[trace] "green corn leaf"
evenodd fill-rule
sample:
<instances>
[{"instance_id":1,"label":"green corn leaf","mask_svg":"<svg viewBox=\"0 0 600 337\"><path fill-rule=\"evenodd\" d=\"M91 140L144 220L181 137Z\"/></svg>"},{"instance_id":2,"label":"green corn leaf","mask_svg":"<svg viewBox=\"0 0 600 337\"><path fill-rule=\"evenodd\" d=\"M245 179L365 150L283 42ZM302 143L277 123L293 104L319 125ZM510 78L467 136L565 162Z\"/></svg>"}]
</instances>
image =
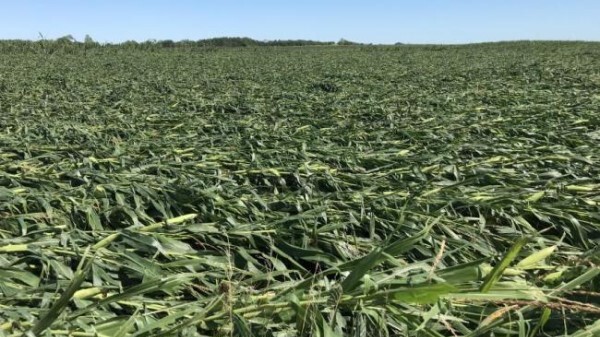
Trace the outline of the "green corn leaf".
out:
<instances>
[{"instance_id":1,"label":"green corn leaf","mask_svg":"<svg viewBox=\"0 0 600 337\"><path fill-rule=\"evenodd\" d=\"M529 238L521 238L509 249L502 259L493 269L488 275L480 287L480 291L484 293L489 291L493 286L501 277L503 272L518 255L522 247L528 242Z\"/></svg>"}]
</instances>

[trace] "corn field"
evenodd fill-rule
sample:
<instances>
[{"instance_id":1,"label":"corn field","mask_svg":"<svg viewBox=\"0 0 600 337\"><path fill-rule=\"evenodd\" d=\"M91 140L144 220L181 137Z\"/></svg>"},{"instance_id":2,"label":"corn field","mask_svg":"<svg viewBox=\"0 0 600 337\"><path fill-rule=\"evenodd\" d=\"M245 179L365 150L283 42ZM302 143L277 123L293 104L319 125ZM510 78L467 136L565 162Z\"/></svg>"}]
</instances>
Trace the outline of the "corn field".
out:
<instances>
[{"instance_id":1,"label":"corn field","mask_svg":"<svg viewBox=\"0 0 600 337\"><path fill-rule=\"evenodd\" d=\"M429 336L591 336L600 333L600 43L518 42L459 46L347 46L214 48L187 50L131 50L99 47L83 52L14 51L0 54L0 336L148 337L153 336Z\"/></svg>"}]
</instances>

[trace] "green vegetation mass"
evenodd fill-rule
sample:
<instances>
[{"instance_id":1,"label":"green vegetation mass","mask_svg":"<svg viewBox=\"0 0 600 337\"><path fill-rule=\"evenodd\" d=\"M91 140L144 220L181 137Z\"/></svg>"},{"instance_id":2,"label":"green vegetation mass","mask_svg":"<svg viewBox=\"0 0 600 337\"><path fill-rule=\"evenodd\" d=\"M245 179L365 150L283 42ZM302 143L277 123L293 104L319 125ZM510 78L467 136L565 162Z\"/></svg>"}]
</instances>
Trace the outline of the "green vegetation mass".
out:
<instances>
[{"instance_id":1,"label":"green vegetation mass","mask_svg":"<svg viewBox=\"0 0 600 337\"><path fill-rule=\"evenodd\" d=\"M218 48L133 48L66 41L55 42L3 42L0 55L0 336L278 336L596 336L600 331L600 247L600 43L524 42L454 46L346 46Z\"/></svg>"}]
</instances>

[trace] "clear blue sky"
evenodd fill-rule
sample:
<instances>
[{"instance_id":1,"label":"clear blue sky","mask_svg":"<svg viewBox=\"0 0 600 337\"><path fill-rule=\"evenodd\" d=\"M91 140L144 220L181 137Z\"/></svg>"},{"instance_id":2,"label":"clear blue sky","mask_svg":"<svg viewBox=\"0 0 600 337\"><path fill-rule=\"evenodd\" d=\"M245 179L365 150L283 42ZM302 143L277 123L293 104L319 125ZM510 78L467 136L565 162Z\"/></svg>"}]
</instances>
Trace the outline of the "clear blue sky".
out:
<instances>
[{"instance_id":1,"label":"clear blue sky","mask_svg":"<svg viewBox=\"0 0 600 337\"><path fill-rule=\"evenodd\" d=\"M127 40L170 39L198 39L222 36L245 36L261 40L270 39L308 39L336 41L341 38L361 42L384 43L457 43L525 39L589 40L600 41L600 0L362 0L126 0L1 0L2 17L0 21L0 39L37 39L40 32L47 38L55 38L70 34L80 41L87 34L99 42L118 42Z\"/></svg>"}]
</instances>

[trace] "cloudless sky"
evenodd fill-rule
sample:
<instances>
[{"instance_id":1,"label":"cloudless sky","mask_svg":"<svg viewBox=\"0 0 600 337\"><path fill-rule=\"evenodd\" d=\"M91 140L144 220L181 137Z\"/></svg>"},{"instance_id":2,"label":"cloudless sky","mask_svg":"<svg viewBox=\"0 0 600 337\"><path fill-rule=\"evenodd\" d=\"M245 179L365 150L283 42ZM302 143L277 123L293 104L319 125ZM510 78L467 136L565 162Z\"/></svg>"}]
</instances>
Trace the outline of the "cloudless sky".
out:
<instances>
[{"instance_id":1,"label":"cloudless sky","mask_svg":"<svg viewBox=\"0 0 600 337\"><path fill-rule=\"evenodd\" d=\"M260 40L283 39L310 39L336 42L339 38L366 43L463 43L489 41L531 39L560 40L589 40L600 41L600 0L348 0L113 0L1 0L0 39L38 39L40 33L47 38L56 38L70 34L81 41L87 33L98 42L120 42L128 40L144 41L150 39L194 40L224 36L243 36Z\"/></svg>"}]
</instances>

